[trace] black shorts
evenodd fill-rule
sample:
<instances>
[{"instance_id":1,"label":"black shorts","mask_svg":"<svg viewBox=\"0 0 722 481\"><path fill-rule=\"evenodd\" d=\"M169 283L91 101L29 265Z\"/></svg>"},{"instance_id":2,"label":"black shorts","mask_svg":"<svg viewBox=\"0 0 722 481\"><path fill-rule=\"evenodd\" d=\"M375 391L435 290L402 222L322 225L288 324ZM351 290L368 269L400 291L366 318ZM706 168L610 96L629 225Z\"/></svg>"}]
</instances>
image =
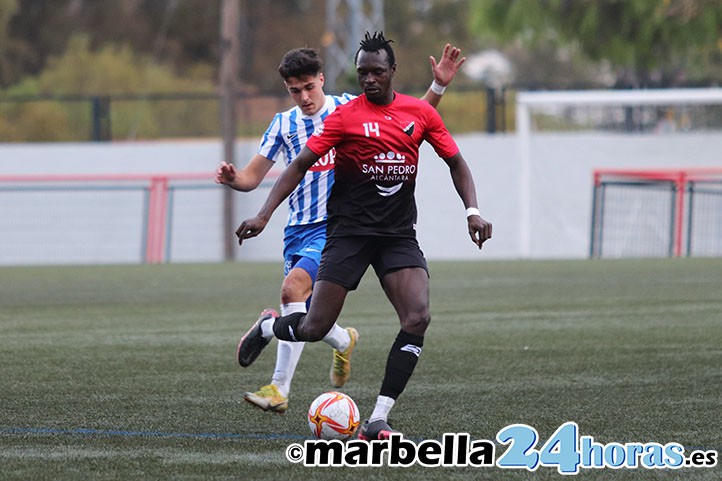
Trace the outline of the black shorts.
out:
<instances>
[{"instance_id":1,"label":"black shorts","mask_svg":"<svg viewBox=\"0 0 722 481\"><path fill-rule=\"evenodd\" d=\"M342 237L328 238L322 254L317 280L329 281L342 286L349 290L355 290L358 286L369 265L373 266L377 276L381 281L386 274L403 268L420 267L428 272L426 260L415 238L399 237L364 236L355 236L351 237Z\"/></svg>"}]
</instances>

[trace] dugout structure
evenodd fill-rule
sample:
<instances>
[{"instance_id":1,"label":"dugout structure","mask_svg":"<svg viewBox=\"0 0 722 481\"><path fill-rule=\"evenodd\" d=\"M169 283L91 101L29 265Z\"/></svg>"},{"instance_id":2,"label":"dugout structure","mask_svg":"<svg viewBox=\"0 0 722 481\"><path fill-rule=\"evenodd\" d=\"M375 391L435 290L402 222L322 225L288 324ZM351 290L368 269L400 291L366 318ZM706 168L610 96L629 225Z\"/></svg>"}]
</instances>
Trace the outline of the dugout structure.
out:
<instances>
[{"instance_id":1,"label":"dugout structure","mask_svg":"<svg viewBox=\"0 0 722 481\"><path fill-rule=\"evenodd\" d=\"M722 256L722 169L636 170L603 169L594 171L594 183L592 209L590 258L612 257L645 257Z\"/></svg>"}]
</instances>

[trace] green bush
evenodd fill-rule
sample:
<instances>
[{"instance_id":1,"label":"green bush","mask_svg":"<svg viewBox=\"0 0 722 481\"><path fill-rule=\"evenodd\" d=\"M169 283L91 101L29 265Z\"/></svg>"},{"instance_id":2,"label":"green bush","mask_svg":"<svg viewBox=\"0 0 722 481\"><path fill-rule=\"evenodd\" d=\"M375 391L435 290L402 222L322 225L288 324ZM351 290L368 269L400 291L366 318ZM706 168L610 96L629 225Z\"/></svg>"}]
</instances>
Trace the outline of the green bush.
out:
<instances>
[{"instance_id":1,"label":"green bush","mask_svg":"<svg viewBox=\"0 0 722 481\"><path fill-rule=\"evenodd\" d=\"M93 50L86 35L75 35L70 41L64 54L50 59L46 68L39 76L27 79L4 92L4 97L48 95L48 99L26 102L0 102L0 141L30 141L89 140L93 119L91 96L138 95L139 101L111 100L111 126L113 138L140 138L149 139L167 136L202 136L218 131L218 102L214 100L191 100L143 101L144 95L162 93L213 93L214 86L210 79L210 70L200 67L184 76L177 75L171 67L155 62L152 58L136 56L127 45L106 45ZM68 100L68 96L77 96L78 100Z\"/></svg>"},{"instance_id":2,"label":"green bush","mask_svg":"<svg viewBox=\"0 0 722 481\"><path fill-rule=\"evenodd\" d=\"M466 91L460 92L454 91L453 85L445 94L442 101L439 105L438 109L448 129L453 133L485 132L487 128L487 96L485 90ZM496 132L512 132L515 128L515 99L514 92L505 92L506 104L504 108L497 106Z\"/></svg>"}]
</instances>

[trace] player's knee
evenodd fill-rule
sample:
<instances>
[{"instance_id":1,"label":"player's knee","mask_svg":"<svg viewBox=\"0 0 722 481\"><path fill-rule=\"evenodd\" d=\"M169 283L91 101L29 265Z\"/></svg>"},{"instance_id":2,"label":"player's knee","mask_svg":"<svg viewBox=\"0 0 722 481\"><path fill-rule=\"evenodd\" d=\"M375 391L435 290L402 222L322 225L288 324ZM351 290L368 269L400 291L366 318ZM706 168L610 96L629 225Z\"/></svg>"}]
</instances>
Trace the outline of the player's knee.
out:
<instances>
[{"instance_id":1,"label":"player's knee","mask_svg":"<svg viewBox=\"0 0 722 481\"><path fill-rule=\"evenodd\" d=\"M406 316L405 319L402 319L401 326L403 330L412 334L423 335L429 326L431 319L430 314L427 309L419 312L412 313Z\"/></svg>"},{"instance_id":2,"label":"player's knee","mask_svg":"<svg viewBox=\"0 0 722 481\"><path fill-rule=\"evenodd\" d=\"M304 277L299 275L294 275L293 270L284 280L281 287L281 304L287 304L293 302L304 302L310 294L312 284L308 276Z\"/></svg>"},{"instance_id":3,"label":"player's knee","mask_svg":"<svg viewBox=\"0 0 722 481\"><path fill-rule=\"evenodd\" d=\"M281 288L281 304L288 304L294 302L301 302L300 298L300 294L298 291L297 286L284 282Z\"/></svg>"}]
</instances>

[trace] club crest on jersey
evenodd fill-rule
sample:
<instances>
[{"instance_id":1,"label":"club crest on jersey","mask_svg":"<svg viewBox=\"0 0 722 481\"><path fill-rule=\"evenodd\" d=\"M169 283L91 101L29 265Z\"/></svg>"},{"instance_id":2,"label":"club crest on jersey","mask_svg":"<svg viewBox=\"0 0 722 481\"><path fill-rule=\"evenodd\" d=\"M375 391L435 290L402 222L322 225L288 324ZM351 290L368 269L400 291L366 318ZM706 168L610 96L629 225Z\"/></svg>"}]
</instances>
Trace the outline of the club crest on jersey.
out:
<instances>
[{"instance_id":1,"label":"club crest on jersey","mask_svg":"<svg viewBox=\"0 0 722 481\"><path fill-rule=\"evenodd\" d=\"M318 126L312 135L318 137L319 137L323 134L324 128L323 124L322 124Z\"/></svg>"},{"instance_id":2,"label":"club crest on jersey","mask_svg":"<svg viewBox=\"0 0 722 481\"><path fill-rule=\"evenodd\" d=\"M407 126L403 128L403 132L410 136L412 135L414 131L415 123L414 121L411 121Z\"/></svg>"},{"instance_id":3,"label":"club crest on jersey","mask_svg":"<svg viewBox=\"0 0 722 481\"><path fill-rule=\"evenodd\" d=\"M401 183L388 187L376 184L378 194L383 197L388 197L393 195L399 191L402 187L404 183Z\"/></svg>"}]
</instances>

